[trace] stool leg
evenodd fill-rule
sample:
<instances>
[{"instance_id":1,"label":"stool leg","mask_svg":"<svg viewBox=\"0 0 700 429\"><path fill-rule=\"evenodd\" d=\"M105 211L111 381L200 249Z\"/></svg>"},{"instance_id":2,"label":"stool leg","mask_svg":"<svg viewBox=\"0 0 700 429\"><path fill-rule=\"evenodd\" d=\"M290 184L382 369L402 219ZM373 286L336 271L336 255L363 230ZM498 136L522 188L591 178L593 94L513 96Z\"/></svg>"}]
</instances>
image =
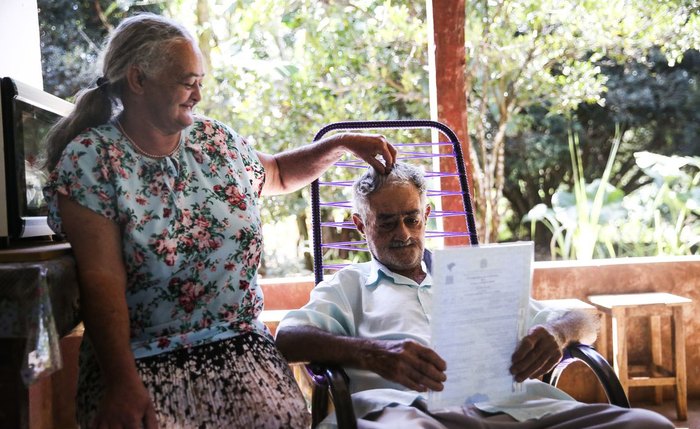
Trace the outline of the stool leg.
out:
<instances>
[{"instance_id":1,"label":"stool leg","mask_svg":"<svg viewBox=\"0 0 700 429\"><path fill-rule=\"evenodd\" d=\"M610 324L610 319L606 313L601 313L600 320L600 328L598 337L596 341L596 344L600 353L609 363L613 362L612 356L610 355L609 348L609 331L611 329Z\"/></svg>"},{"instance_id":2,"label":"stool leg","mask_svg":"<svg viewBox=\"0 0 700 429\"><path fill-rule=\"evenodd\" d=\"M608 343L609 340L610 318L605 312L599 312L599 317L600 326L597 338L595 344L599 352L607 361L607 362L612 364L613 361L610 355L610 349ZM607 403L608 401L607 395L603 389L598 389L597 398L597 402L603 403Z\"/></svg>"},{"instance_id":3,"label":"stool leg","mask_svg":"<svg viewBox=\"0 0 700 429\"><path fill-rule=\"evenodd\" d=\"M614 367L615 372L617 373L625 394L629 397L628 355L626 340L626 312L625 308L612 308L612 340Z\"/></svg>"},{"instance_id":4,"label":"stool leg","mask_svg":"<svg viewBox=\"0 0 700 429\"><path fill-rule=\"evenodd\" d=\"M657 373L658 369L662 367L662 355L661 332L661 320L660 316L651 316L650 319L651 347L652 356L651 371L648 372L653 375ZM655 402L657 405L663 403L663 386L654 386L654 392Z\"/></svg>"},{"instance_id":5,"label":"stool leg","mask_svg":"<svg viewBox=\"0 0 700 429\"><path fill-rule=\"evenodd\" d=\"M678 419L683 421L687 420L687 387L685 345L684 320L683 315L684 305L673 307L672 325L673 333L672 338L674 350L674 371L676 379L676 406Z\"/></svg>"}]
</instances>

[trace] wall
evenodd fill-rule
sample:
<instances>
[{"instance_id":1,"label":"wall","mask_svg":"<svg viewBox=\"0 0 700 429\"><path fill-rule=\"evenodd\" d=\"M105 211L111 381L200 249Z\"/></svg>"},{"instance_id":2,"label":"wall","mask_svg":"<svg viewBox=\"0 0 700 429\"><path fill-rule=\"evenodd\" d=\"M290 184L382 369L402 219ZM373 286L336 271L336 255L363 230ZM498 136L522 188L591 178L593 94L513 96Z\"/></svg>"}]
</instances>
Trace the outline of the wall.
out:
<instances>
[{"instance_id":1,"label":"wall","mask_svg":"<svg viewBox=\"0 0 700 429\"><path fill-rule=\"evenodd\" d=\"M43 80L41 66L40 35L36 0L1 0L0 5L0 62L0 77L10 76L24 83L43 89Z\"/></svg>"}]
</instances>

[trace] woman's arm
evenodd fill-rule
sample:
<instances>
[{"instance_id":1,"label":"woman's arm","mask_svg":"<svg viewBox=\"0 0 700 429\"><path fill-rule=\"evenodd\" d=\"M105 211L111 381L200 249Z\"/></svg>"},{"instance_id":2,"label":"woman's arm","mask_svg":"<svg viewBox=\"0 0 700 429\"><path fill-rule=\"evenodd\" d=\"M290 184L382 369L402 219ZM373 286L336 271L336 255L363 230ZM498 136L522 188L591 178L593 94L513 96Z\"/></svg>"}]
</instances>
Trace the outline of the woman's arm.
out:
<instances>
[{"instance_id":1,"label":"woman's arm","mask_svg":"<svg viewBox=\"0 0 700 429\"><path fill-rule=\"evenodd\" d=\"M258 156L266 171L266 180L262 191L263 195L274 195L292 192L307 185L317 178L346 152L349 151L365 161L379 171L389 172L395 163L396 150L383 136L374 134L350 133L341 133L332 135L317 142L276 154L272 155L258 152ZM377 154L383 158L383 162L377 159Z\"/></svg>"},{"instance_id":2,"label":"woman's arm","mask_svg":"<svg viewBox=\"0 0 700 429\"><path fill-rule=\"evenodd\" d=\"M129 319L125 293L126 283L126 274L122 257L120 233L117 224L61 195L58 199L63 228L67 235L77 262L80 290L81 314L89 337L95 349L106 388L105 394L92 427L153 428L157 427L154 409L149 395L138 374L130 345Z\"/></svg>"}]
</instances>

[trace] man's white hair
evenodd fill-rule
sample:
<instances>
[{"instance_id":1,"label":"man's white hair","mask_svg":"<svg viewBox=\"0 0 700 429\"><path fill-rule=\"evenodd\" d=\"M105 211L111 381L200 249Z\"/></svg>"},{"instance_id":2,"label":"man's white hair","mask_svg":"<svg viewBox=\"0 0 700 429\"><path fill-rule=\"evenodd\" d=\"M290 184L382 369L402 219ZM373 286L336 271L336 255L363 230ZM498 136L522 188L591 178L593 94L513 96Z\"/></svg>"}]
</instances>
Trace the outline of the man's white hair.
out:
<instances>
[{"instance_id":1,"label":"man's white hair","mask_svg":"<svg viewBox=\"0 0 700 429\"><path fill-rule=\"evenodd\" d=\"M388 185L395 184L413 184L419 192L421 204L421 208L425 207L427 199L427 186L423 169L403 162L396 162L393 167L390 173L386 175L378 172L373 168L368 168L366 172L355 181L353 185L353 212L360 216L361 219L365 219L369 209L369 196L373 193Z\"/></svg>"}]
</instances>

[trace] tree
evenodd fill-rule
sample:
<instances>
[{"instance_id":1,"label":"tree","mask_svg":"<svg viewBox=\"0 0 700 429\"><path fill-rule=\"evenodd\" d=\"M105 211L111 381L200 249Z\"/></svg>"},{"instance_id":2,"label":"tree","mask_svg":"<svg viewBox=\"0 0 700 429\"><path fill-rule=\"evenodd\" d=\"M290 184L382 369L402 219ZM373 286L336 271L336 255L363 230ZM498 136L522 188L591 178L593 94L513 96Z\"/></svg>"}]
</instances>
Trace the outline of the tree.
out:
<instances>
[{"instance_id":1,"label":"tree","mask_svg":"<svg viewBox=\"0 0 700 429\"><path fill-rule=\"evenodd\" d=\"M654 49L662 54L669 66L674 66L689 48L697 47L700 40L699 20L694 2L672 2L607 0L573 1L533 0L475 1L467 11L467 72L470 130L474 151L476 206L485 229L480 234L487 241L497 240L504 211L501 204L506 180L505 158L510 139L534 121L526 112L532 112L555 125L557 120L548 117L558 114L570 119L581 105L605 105L607 77L600 63L606 58L616 64L624 64L626 59L643 58ZM561 157L562 149L553 149Z\"/></svg>"},{"instance_id":2,"label":"tree","mask_svg":"<svg viewBox=\"0 0 700 429\"><path fill-rule=\"evenodd\" d=\"M569 119L561 115L550 115L543 107L532 107L523 111L531 120L510 137L506 155L507 177L503 195L509 200L513 214L508 223L510 230L518 235L520 221L531 208L539 204L551 207L554 193L562 182L571 182L571 170L562 166L568 166L567 133L570 125L579 132L586 177L601 177L615 131L615 124L621 124L625 135L611 179L625 194L629 194L650 180L636 164L634 154L639 151L647 151L667 155L700 155L700 147L697 143L700 120L700 52L691 49L685 52L682 61L670 67L665 56L658 54L658 50L652 49L648 57L639 59L627 59L621 65L605 59L599 63L607 78L604 106L584 104L578 107ZM549 240L543 229L538 229L537 242L543 244Z\"/></svg>"},{"instance_id":3,"label":"tree","mask_svg":"<svg viewBox=\"0 0 700 429\"><path fill-rule=\"evenodd\" d=\"M133 5L134 1L130 2L105 0L37 0L39 16L43 79L45 90L62 98L70 99L82 88L89 84L97 77L95 68L100 50L110 30L126 16L141 11L159 13L162 9L159 4Z\"/></svg>"}]
</instances>

